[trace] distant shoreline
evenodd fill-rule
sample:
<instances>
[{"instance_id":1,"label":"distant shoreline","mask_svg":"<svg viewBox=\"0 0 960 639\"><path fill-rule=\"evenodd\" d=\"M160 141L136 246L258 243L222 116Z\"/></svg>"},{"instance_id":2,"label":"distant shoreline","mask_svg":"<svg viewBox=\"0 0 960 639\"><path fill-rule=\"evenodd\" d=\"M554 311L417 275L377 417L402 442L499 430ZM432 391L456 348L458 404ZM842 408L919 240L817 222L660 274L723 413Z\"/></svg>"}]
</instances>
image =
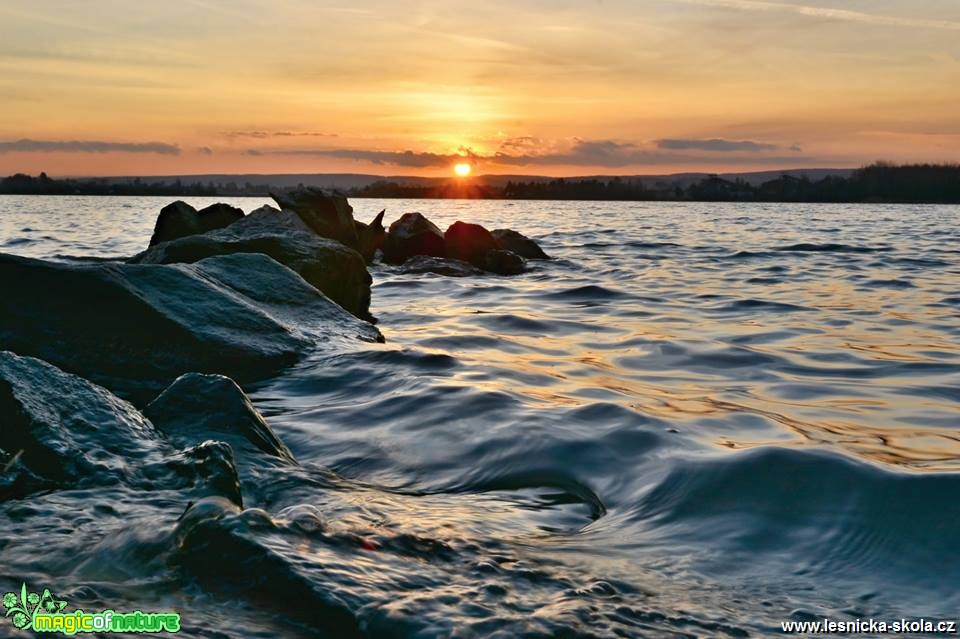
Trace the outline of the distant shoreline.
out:
<instances>
[{"instance_id":1,"label":"distant shoreline","mask_svg":"<svg viewBox=\"0 0 960 639\"><path fill-rule=\"evenodd\" d=\"M324 188L340 191L352 198L411 199L672 202L698 202L931 204L960 204L960 165L897 165L878 163L844 174L840 171L819 170L822 177L815 179L802 172L786 172L768 180L758 181L769 174L742 174L729 176L693 174L662 176L559 178L504 176L505 182L496 175L469 179L399 178L412 183L382 179L362 184L357 181L375 176L315 176L315 181L352 178L355 186L343 188L331 183ZM0 194L25 195L206 197L269 197L271 192L282 192L305 184L287 184L294 176L261 177L266 183L238 182L246 176L216 176L219 180L187 182L180 178L169 181L146 182L139 178L54 179L42 174L36 177L19 174L0 180Z\"/></svg>"}]
</instances>

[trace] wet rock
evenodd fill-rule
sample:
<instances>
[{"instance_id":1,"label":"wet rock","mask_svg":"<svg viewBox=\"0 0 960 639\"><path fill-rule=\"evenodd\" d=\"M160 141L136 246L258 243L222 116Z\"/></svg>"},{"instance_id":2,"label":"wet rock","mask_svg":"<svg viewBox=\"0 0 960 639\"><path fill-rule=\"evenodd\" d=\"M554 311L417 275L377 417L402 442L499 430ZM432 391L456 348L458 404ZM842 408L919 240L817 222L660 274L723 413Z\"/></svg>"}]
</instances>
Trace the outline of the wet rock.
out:
<instances>
[{"instance_id":1,"label":"wet rock","mask_svg":"<svg viewBox=\"0 0 960 639\"><path fill-rule=\"evenodd\" d=\"M309 562L291 561L289 551L293 541L299 549L306 538L292 538L263 511L256 509L240 510L226 499L208 498L193 504L183 515L174 533L175 553L172 563L187 577L197 582L203 587L231 600L249 598L261 605L268 605L270 610L325 636L347 639L365 637L356 619L338 593L318 583L304 568Z\"/></svg>"},{"instance_id":2,"label":"wet rock","mask_svg":"<svg viewBox=\"0 0 960 639\"><path fill-rule=\"evenodd\" d=\"M484 270L501 275L515 275L524 272L525 268L525 260L518 255L510 251L502 250L494 250L486 253L481 266Z\"/></svg>"},{"instance_id":3,"label":"wet rock","mask_svg":"<svg viewBox=\"0 0 960 639\"><path fill-rule=\"evenodd\" d=\"M272 197L282 209L295 212L313 232L320 236L338 241L354 250L360 247L352 209L344 195L325 191L317 188L302 188L297 190L280 194L270 193Z\"/></svg>"},{"instance_id":4,"label":"wet rock","mask_svg":"<svg viewBox=\"0 0 960 639\"><path fill-rule=\"evenodd\" d=\"M376 328L353 317L304 281L302 277L264 254L240 254L212 257L190 264L159 265L114 263L94 264L64 264L0 254L0 348L44 359L66 371L79 374L136 401L151 399L180 375L189 372L225 374L241 382L260 379L297 361L304 353L336 339L347 345L357 339L383 341Z\"/></svg>"},{"instance_id":5,"label":"wet rock","mask_svg":"<svg viewBox=\"0 0 960 639\"><path fill-rule=\"evenodd\" d=\"M462 277L482 275L484 271L466 262L460 260L423 256L415 256L403 263L399 270L400 274L415 274L432 273L452 277Z\"/></svg>"},{"instance_id":6,"label":"wet rock","mask_svg":"<svg viewBox=\"0 0 960 639\"><path fill-rule=\"evenodd\" d=\"M187 499L215 495L242 504L238 475L230 445L219 441L204 441L185 450L178 450L132 405L118 398L105 389L74 375L68 374L43 361L0 351L0 425L2 432L0 459L6 461L0 469L0 499L21 498L36 491L63 488L114 487L122 485L138 490L177 490Z\"/></svg>"},{"instance_id":7,"label":"wet rock","mask_svg":"<svg viewBox=\"0 0 960 639\"><path fill-rule=\"evenodd\" d=\"M405 213L397 220L391 224L383 245L384 261L393 264L401 264L411 257L420 255L438 257L446 257L446 250L444 236L437 226L431 222L420 213Z\"/></svg>"},{"instance_id":8,"label":"wet rock","mask_svg":"<svg viewBox=\"0 0 960 639\"><path fill-rule=\"evenodd\" d=\"M232 447L227 442L207 440L169 456L161 463L146 467L146 472L155 480L154 485L167 490L177 490L196 499L211 497L223 498L238 506L243 507L241 484Z\"/></svg>"},{"instance_id":9,"label":"wet rock","mask_svg":"<svg viewBox=\"0 0 960 639\"><path fill-rule=\"evenodd\" d=\"M190 373L180 377L158 397L144 409L144 415L161 431L180 446L192 446L210 438L230 443L237 458L266 454L293 462L293 455L274 433L246 395L233 380L223 376Z\"/></svg>"},{"instance_id":10,"label":"wet rock","mask_svg":"<svg viewBox=\"0 0 960 639\"><path fill-rule=\"evenodd\" d=\"M525 259L542 260L550 259L549 257L535 241L512 229L497 229L491 232L498 244L500 249L510 251Z\"/></svg>"},{"instance_id":11,"label":"wet rock","mask_svg":"<svg viewBox=\"0 0 960 639\"><path fill-rule=\"evenodd\" d=\"M382 221L386 210L382 210L369 225L356 220L355 224L357 229L359 246L358 250L368 264L372 263L377 251L381 249L386 239L386 233Z\"/></svg>"},{"instance_id":12,"label":"wet rock","mask_svg":"<svg viewBox=\"0 0 960 639\"><path fill-rule=\"evenodd\" d=\"M157 432L149 422L131 405L115 396L105 389L74 375L68 374L45 362L5 351L0 353L0 446L9 467L6 474L20 470L21 482L40 478L55 483L76 484L79 480L97 478L113 482L127 480L137 472L137 468L156 448ZM14 495L18 488L12 483L7 487Z\"/></svg>"},{"instance_id":13,"label":"wet rock","mask_svg":"<svg viewBox=\"0 0 960 639\"><path fill-rule=\"evenodd\" d=\"M262 253L295 271L305 280L349 312L362 319L370 320L371 279L364 260L358 253L339 242L321 237L311 231L298 214L264 206L229 227L160 244L132 258L129 262L140 264L158 264L193 263L209 257L239 253Z\"/></svg>"},{"instance_id":14,"label":"wet rock","mask_svg":"<svg viewBox=\"0 0 960 639\"><path fill-rule=\"evenodd\" d=\"M188 204L181 201L177 201L163 208L159 213L150 242L150 246L188 236L226 227L244 217L243 210L221 203L214 204L198 211Z\"/></svg>"},{"instance_id":15,"label":"wet rock","mask_svg":"<svg viewBox=\"0 0 960 639\"><path fill-rule=\"evenodd\" d=\"M448 257L464 261L479 267L484 263L485 257L488 252L500 249L497 241L491 233L481 225L465 223L458 220L448 228L444 236Z\"/></svg>"}]
</instances>

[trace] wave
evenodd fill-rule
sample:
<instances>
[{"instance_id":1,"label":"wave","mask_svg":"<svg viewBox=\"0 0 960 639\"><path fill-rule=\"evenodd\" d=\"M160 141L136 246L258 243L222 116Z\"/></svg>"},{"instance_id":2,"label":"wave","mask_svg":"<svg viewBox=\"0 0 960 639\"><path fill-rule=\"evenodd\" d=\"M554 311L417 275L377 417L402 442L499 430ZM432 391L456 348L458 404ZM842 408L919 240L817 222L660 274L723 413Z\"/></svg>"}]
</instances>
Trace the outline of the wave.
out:
<instances>
[{"instance_id":1,"label":"wave","mask_svg":"<svg viewBox=\"0 0 960 639\"><path fill-rule=\"evenodd\" d=\"M660 544L686 544L699 553L702 565L712 573L756 573L811 574L825 578L848 580L864 577L895 579L900 587L955 593L955 584L960 575L960 556L954 551L960 542L960 505L953 497L960 488L960 474L894 472L831 453L769 447L737 453L713 460L686 460L675 465L634 507L631 518L656 534Z\"/></svg>"}]
</instances>

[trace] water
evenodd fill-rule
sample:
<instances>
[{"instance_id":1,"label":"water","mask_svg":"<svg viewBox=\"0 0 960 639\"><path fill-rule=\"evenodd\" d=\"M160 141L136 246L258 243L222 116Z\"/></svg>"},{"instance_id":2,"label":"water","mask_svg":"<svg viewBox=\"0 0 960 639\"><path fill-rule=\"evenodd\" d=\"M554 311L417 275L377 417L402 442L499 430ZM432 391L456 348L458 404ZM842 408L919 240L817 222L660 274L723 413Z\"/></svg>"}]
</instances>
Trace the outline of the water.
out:
<instances>
[{"instance_id":1,"label":"water","mask_svg":"<svg viewBox=\"0 0 960 639\"><path fill-rule=\"evenodd\" d=\"M777 636L781 620L953 618L960 603L960 432L960 207L923 206L354 200L355 217L366 221L385 206L388 220L418 209L443 228L458 219L523 231L555 258L518 277L445 278L374 267L373 311L388 342L351 352L311 356L282 375L245 389L308 473L272 471L243 484L245 506L262 509L272 528L241 523L251 544L235 551L272 557L255 565L256 586L238 595L196 569L186 578L163 563L135 570L131 557L163 553L182 506L129 493L50 495L42 505L4 504L3 520L16 531L3 546L3 581L49 580L79 601L180 609L188 636L314 636L309 623L298 622L297 596L278 602L264 593L298 587L343 602L369 637L583 636ZM165 198L1 197L0 251L49 258L129 256L143 249ZM266 199L189 198L194 205L226 200L250 212ZM319 541L305 531L314 519L333 533ZM35 542L50 549L38 558L16 549ZM109 498L125 499L122 513L106 510Z\"/></svg>"}]
</instances>

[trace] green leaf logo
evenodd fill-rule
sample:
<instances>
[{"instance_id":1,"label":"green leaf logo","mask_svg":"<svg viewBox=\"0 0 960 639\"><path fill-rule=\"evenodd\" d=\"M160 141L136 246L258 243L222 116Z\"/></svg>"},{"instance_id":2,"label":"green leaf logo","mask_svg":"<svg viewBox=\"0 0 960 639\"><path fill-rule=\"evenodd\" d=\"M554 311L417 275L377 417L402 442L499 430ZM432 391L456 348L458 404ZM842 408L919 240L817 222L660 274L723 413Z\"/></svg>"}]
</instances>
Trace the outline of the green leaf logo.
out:
<instances>
[{"instance_id":1,"label":"green leaf logo","mask_svg":"<svg viewBox=\"0 0 960 639\"><path fill-rule=\"evenodd\" d=\"M22 630L29 630L33 625L35 617L38 613L54 614L62 612L67 605L66 601L56 599L48 589L44 589L42 593L28 592L25 583L23 583L19 594L11 592L3 594L2 603L6 610L5 617L10 618L15 627Z\"/></svg>"}]
</instances>

